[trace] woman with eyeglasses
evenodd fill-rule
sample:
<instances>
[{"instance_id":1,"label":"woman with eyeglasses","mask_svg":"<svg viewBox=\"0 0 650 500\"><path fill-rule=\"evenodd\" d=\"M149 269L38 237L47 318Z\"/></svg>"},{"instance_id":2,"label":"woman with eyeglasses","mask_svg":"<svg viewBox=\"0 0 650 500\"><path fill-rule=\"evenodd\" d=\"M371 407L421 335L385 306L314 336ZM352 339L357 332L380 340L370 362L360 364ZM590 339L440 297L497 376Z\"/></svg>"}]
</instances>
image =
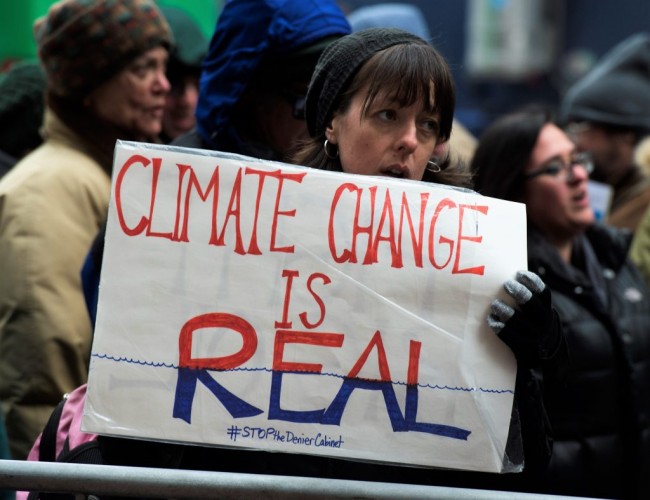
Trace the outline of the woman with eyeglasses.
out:
<instances>
[{"instance_id":1,"label":"woman with eyeglasses","mask_svg":"<svg viewBox=\"0 0 650 500\"><path fill-rule=\"evenodd\" d=\"M535 487L537 491L555 494L615 498L650 498L650 296L638 271L626 256L630 241L629 233L595 223L588 192L588 180L592 165L588 157L577 153L573 141L540 109L528 109L505 116L493 123L482 135L472 163L477 191L485 195L525 203L527 208L529 269L541 276L552 291L553 304L558 312L569 348L569 371L560 379L545 376L545 401L554 434L554 449L548 469Z\"/></svg>"}]
</instances>

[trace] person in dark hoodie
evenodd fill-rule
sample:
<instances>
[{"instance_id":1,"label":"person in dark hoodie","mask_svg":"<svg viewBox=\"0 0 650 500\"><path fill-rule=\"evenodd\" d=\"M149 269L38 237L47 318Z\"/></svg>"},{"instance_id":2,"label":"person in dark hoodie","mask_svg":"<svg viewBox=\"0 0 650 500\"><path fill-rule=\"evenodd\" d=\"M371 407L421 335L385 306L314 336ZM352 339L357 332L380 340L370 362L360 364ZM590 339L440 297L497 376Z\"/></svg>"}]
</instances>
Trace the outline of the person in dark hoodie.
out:
<instances>
[{"instance_id":1,"label":"person in dark hoodie","mask_svg":"<svg viewBox=\"0 0 650 500\"><path fill-rule=\"evenodd\" d=\"M284 160L297 141L308 137L304 116L305 97L311 76L319 56L330 42L351 31L348 21L334 0L241 0L226 4L218 20L203 66L196 117L197 125L195 129L173 141L173 145L231 152L268 160Z\"/></svg>"}]
</instances>

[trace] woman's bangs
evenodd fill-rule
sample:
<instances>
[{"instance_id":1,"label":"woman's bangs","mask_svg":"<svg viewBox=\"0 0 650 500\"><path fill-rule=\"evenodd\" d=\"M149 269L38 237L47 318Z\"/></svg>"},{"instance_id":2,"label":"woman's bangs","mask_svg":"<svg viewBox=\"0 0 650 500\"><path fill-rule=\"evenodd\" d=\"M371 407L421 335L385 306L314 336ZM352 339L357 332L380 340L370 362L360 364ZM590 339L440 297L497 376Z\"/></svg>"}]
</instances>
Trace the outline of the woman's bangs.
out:
<instances>
[{"instance_id":1,"label":"woman's bangs","mask_svg":"<svg viewBox=\"0 0 650 500\"><path fill-rule=\"evenodd\" d=\"M426 46L411 44L402 44L390 48L383 52L376 55L370 79L370 85L365 106L369 106L380 92L401 106L407 107L422 99L426 104L426 111L433 113L438 111L435 100L434 83L436 76L431 60L431 54L425 50Z\"/></svg>"}]
</instances>

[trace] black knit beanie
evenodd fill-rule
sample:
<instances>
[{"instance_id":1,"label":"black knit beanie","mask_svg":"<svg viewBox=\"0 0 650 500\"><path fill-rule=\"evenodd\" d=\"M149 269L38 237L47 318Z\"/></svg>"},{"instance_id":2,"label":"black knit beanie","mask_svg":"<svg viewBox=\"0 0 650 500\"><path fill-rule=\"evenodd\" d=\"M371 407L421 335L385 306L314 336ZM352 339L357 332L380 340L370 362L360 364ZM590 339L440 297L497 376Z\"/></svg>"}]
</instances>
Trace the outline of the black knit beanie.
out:
<instances>
[{"instance_id":1,"label":"black knit beanie","mask_svg":"<svg viewBox=\"0 0 650 500\"><path fill-rule=\"evenodd\" d=\"M16 158L20 157L30 150L41 144L42 138L39 132L43 117L44 108L45 74L37 61L27 61L15 65L8 71L0 82L0 121L3 125L0 129L0 149Z\"/></svg>"},{"instance_id":2,"label":"black knit beanie","mask_svg":"<svg viewBox=\"0 0 650 500\"><path fill-rule=\"evenodd\" d=\"M368 28L343 37L333 42L325 49L318 62L310 83L306 103L306 119L309 132L312 137L316 137L324 133L328 120L333 112L333 108L341 93L347 86L362 65L376 53L392 46L404 43L426 43L424 40L408 32L393 28Z\"/></svg>"},{"instance_id":3,"label":"black knit beanie","mask_svg":"<svg viewBox=\"0 0 650 500\"><path fill-rule=\"evenodd\" d=\"M638 33L624 40L608 52L589 73L570 88L562 102L560 116L561 122L580 121L594 122L608 125L650 131L650 33Z\"/></svg>"}]
</instances>

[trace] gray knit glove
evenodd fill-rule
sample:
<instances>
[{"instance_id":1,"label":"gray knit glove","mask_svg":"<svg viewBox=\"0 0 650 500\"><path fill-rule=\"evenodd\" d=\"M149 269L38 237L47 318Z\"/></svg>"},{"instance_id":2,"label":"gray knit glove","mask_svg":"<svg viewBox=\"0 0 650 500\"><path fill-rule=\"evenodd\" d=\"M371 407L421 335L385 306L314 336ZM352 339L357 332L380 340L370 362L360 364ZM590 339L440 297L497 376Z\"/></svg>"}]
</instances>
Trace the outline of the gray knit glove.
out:
<instances>
[{"instance_id":1,"label":"gray knit glove","mask_svg":"<svg viewBox=\"0 0 650 500\"><path fill-rule=\"evenodd\" d=\"M553 356L559 347L562 337L561 328L557 314L551 304L551 293L549 289L537 274L529 271L518 271L515 280L507 280L503 287L509 295L516 301L518 307L514 308L496 298L491 304L491 312L488 316L487 320L490 327L513 352L518 361L534 362L541 359L547 359Z\"/></svg>"}]
</instances>

